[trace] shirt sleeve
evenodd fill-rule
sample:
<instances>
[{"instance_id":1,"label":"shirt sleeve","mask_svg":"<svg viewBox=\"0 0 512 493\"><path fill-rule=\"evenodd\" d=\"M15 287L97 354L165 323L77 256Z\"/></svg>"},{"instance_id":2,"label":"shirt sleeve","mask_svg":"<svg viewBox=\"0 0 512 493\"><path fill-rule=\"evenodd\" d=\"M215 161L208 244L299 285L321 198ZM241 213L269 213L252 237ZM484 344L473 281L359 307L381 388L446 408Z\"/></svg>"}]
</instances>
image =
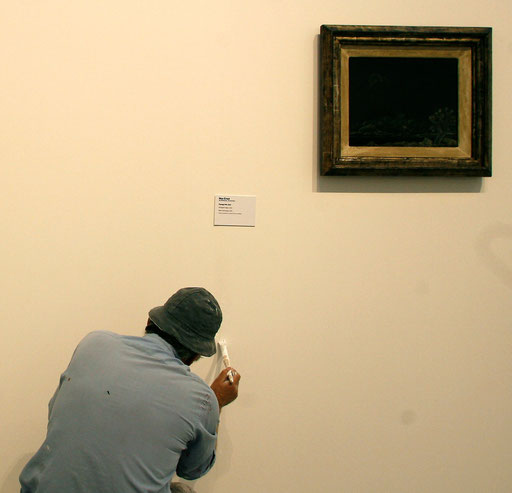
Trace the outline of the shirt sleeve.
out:
<instances>
[{"instance_id":1,"label":"shirt sleeve","mask_svg":"<svg viewBox=\"0 0 512 493\"><path fill-rule=\"evenodd\" d=\"M188 480L198 479L204 475L211 469L215 462L216 456L215 451L217 436L216 430L219 422L219 413L218 404L215 397L209 401L207 407L209 410L205 416L204 421L199 424L197 428L195 438L188 444L187 448L182 454L178 463L176 472L182 478Z\"/></svg>"}]
</instances>

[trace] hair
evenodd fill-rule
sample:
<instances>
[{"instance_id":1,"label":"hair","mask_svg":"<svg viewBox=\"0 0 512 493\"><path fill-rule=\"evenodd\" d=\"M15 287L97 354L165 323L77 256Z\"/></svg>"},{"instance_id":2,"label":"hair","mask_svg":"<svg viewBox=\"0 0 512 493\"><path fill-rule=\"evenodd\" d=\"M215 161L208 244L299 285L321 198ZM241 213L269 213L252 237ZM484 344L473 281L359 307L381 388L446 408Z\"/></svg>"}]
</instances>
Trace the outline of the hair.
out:
<instances>
[{"instance_id":1,"label":"hair","mask_svg":"<svg viewBox=\"0 0 512 493\"><path fill-rule=\"evenodd\" d=\"M169 334L161 330L153 321L149 320L145 330L146 334L156 334L170 344L176 352L181 360L185 362L194 359L197 355L197 353L187 348L180 343L176 338Z\"/></svg>"}]
</instances>

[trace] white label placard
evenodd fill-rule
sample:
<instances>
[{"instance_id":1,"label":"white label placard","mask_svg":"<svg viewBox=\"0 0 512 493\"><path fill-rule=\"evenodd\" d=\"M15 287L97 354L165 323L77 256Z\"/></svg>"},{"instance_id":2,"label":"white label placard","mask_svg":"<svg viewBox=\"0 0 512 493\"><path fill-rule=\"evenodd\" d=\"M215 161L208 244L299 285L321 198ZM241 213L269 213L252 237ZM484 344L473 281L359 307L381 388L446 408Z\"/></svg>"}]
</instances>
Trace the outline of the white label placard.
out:
<instances>
[{"instance_id":1,"label":"white label placard","mask_svg":"<svg viewBox=\"0 0 512 493\"><path fill-rule=\"evenodd\" d=\"M256 197L247 195L230 195L221 194L215 195L214 212L214 226L244 226L255 227L255 217Z\"/></svg>"}]
</instances>

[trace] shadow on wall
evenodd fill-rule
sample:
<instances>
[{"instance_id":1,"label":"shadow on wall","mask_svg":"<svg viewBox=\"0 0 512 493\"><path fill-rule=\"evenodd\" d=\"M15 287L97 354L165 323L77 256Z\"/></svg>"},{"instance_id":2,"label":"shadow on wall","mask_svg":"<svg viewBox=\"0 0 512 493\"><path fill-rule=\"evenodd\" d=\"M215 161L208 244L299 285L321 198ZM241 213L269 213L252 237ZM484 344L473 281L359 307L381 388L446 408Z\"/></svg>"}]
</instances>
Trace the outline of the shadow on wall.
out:
<instances>
[{"instance_id":1,"label":"shadow on wall","mask_svg":"<svg viewBox=\"0 0 512 493\"><path fill-rule=\"evenodd\" d=\"M26 454L19 458L15 465L8 474L4 482L0 487L0 493L12 493L20 491L20 485L18 479L22 469L27 463L33 454Z\"/></svg>"},{"instance_id":2,"label":"shadow on wall","mask_svg":"<svg viewBox=\"0 0 512 493\"><path fill-rule=\"evenodd\" d=\"M486 267L509 288L512 289L512 256L510 252L512 251L512 225L500 223L490 226L481 232L478 236L476 242L476 250ZM504 253L503 245L506 248Z\"/></svg>"},{"instance_id":3,"label":"shadow on wall","mask_svg":"<svg viewBox=\"0 0 512 493\"><path fill-rule=\"evenodd\" d=\"M411 177L403 176L389 177L383 176L379 177L363 176L316 176L317 181L314 187L316 192L325 193L445 193L480 193L482 188L482 178L468 177Z\"/></svg>"}]
</instances>

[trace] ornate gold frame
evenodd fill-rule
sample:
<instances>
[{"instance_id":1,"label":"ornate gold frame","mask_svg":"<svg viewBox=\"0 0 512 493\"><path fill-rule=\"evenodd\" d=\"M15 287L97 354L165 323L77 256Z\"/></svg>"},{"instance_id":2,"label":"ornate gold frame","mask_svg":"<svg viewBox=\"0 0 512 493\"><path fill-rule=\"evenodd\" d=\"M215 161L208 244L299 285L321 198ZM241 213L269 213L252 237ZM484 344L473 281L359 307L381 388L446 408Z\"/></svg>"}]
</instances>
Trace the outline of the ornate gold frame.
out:
<instances>
[{"instance_id":1,"label":"ornate gold frame","mask_svg":"<svg viewBox=\"0 0 512 493\"><path fill-rule=\"evenodd\" d=\"M321 111L321 175L444 175L491 176L491 40L492 30L488 28L436 28L414 27L338 26L321 26ZM348 62L351 57L440 58L454 58L458 60L458 145L454 147L414 147L350 146L348 137L349 117L349 67Z\"/></svg>"}]
</instances>

